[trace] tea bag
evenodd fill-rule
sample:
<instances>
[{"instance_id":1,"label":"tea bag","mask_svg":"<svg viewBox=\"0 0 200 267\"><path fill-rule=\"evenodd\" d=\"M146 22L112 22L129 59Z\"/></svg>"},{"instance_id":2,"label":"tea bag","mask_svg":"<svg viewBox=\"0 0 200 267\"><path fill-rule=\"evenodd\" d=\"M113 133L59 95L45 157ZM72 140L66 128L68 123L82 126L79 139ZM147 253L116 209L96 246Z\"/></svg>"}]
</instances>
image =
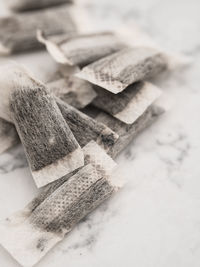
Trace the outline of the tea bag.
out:
<instances>
[{"instance_id":1,"label":"tea bag","mask_svg":"<svg viewBox=\"0 0 200 267\"><path fill-rule=\"evenodd\" d=\"M100 144L106 149L115 142L118 137L113 131L104 125L99 123L75 109L61 101L59 106L63 114L64 118L77 139L80 145L83 146L87 144L91 140L96 140ZM70 102L75 106L79 107L83 107L92 96L90 95L90 91L96 95L92 88L85 86L85 88L79 88L80 92L82 89L82 100L81 95L78 90L78 86L88 82L82 81L78 82L79 79L69 76L68 84L73 87L77 87L77 95L72 96L64 93L67 89L59 87L60 82L56 83L57 82L48 84L48 88L53 94L58 96L65 101ZM24 73L24 69L20 70L20 66L16 65L16 70L12 70L14 68L4 67L6 70L1 69L2 74L0 80L2 86L1 99L2 102L0 106L0 115L5 117L4 118L8 121L12 122L12 118L9 114L10 110L8 101L10 96L10 89L14 86L15 82L10 84L9 82L14 79L13 72L18 70L18 75L25 77ZM12 128L13 136L13 143L19 142L17 133L14 126L10 123L6 122ZM6 144L9 140L8 134L6 137L2 136L2 144ZM9 79L6 83L6 76L13 78ZM5 77L3 77L3 73L5 73ZM72 85L70 81L74 82ZM58 103L60 101L57 97ZM40 84L39 80L37 84ZM26 74L29 76L31 74ZM52 85L55 84L55 87ZM6 88L6 90L3 89ZM9 145L12 146L12 144Z\"/></svg>"},{"instance_id":2,"label":"tea bag","mask_svg":"<svg viewBox=\"0 0 200 267\"><path fill-rule=\"evenodd\" d=\"M126 47L126 45L116 37L114 33L110 32L91 33L68 36L64 35L52 38L50 37L45 37L43 33L40 30L38 33L38 39L41 43L45 44L47 49L52 56L58 63L82 67L87 65L95 61L104 57L120 50Z\"/></svg>"},{"instance_id":3,"label":"tea bag","mask_svg":"<svg viewBox=\"0 0 200 267\"><path fill-rule=\"evenodd\" d=\"M161 106L157 105L151 105L133 124L129 125L128 125L122 122L108 114L103 112L99 114L96 118L96 120L103 123L109 127L119 135L118 139L108 152L108 153L112 158L116 158L122 150L126 148L131 141L134 140L139 133L149 126L162 114L163 114L164 110Z\"/></svg>"},{"instance_id":4,"label":"tea bag","mask_svg":"<svg viewBox=\"0 0 200 267\"><path fill-rule=\"evenodd\" d=\"M65 175L82 166L83 166L83 153L79 145L62 115L53 97L48 92L43 84L32 77L23 67L16 66L2 68L1 71L0 84L2 85L2 89L6 87L6 97L3 97L4 105L3 114L14 123L24 148L32 173L34 179L38 187L43 186Z\"/></svg>"},{"instance_id":5,"label":"tea bag","mask_svg":"<svg viewBox=\"0 0 200 267\"><path fill-rule=\"evenodd\" d=\"M95 90L98 96L93 100L92 104L97 107L107 112L111 115L125 123L130 124L134 123L145 111L161 94L161 91L157 87L150 83L146 82L140 82L133 84L126 88L123 92L116 94L111 93L108 91L96 86Z\"/></svg>"},{"instance_id":6,"label":"tea bag","mask_svg":"<svg viewBox=\"0 0 200 267\"><path fill-rule=\"evenodd\" d=\"M154 76L163 71L167 68L167 58L163 53L158 50L152 48L144 47L135 47L133 48L127 48L108 56L101 59L83 68L79 73L75 74L75 76L86 80L94 84L104 88L109 91L115 94L121 92L130 85L135 82L147 79Z\"/></svg>"},{"instance_id":7,"label":"tea bag","mask_svg":"<svg viewBox=\"0 0 200 267\"><path fill-rule=\"evenodd\" d=\"M37 41L36 35L36 31L39 29L43 30L47 36L51 35L67 33L71 34L73 32L77 31L78 24L73 15L73 10L66 6L58 7L52 9L46 9L46 10L30 12L22 14L15 14L5 17L0 18L0 55L6 55L19 52L22 52L33 49L38 49L42 47L42 44Z\"/></svg>"},{"instance_id":8,"label":"tea bag","mask_svg":"<svg viewBox=\"0 0 200 267\"><path fill-rule=\"evenodd\" d=\"M104 151L94 144L89 144L89 148L85 147L86 158L93 158L93 152L95 151L96 158L91 163L87 164L54 191L47 195L46 197L32 212L28 213L25 207L25 213L21 212L22 217L21 221L19 214L10 217L0 224L0 242L17 261L23 266L32 266L38 262L50 249L63 239L65 235L73 229L76 224L104 201L117 191L118 187L117 183L110 174L115 164L105 153Z\"/></svg>"},{"instance_id":9,"label":"tea bag","mask_svg":"<svg viewBox=\"0 0 200 267\"><path fill-rule=\"evenodd\" d=\"M8 7L14 11L21 12L38 9L45 8L49 7L63 4L67 3L71 3L73 1L69 0L7 0L8 4Z\"/></svg>"},{"instance_id":10,"label":"tea bag","mask_svg":"<svg viewBox=\"0 0 200 267\"><path fill-rule=\"evenodd\" d=\"M39 193L38 194L24 209L17 212L10 216L9 215L8 221L22 222L23 221L30 216L33 211L48 197L57 189L71 177L77 173L82 167L81 167L57 180L41 188ZM90 141L87 145L83 147L84 159L84 167L88 164L92 164L95 168L102 166L106 172L106 173L112 175L113 171L117 165L116 164L105 152L95 141Z\"/></svg>"},{"instance_id":11,"label":"tea bag","mask_svg":"<svg viewBox=\"0 0 200 267\"><path fill-rule=\"evenodd\" d=\"M83 108L92 102L97 95L93 89L91 84L88 82L78 78L74 77L71 75L67 75L63 78L60 78L47 84L49 90L56 96L65 102L79 109Z\"/></svg>"},{"instance_id":12,"label":"tea bag","mask_svg":"<svg viewBox=\"0 0 200 267\"><path fill-rule=\"evenodd\" d=\"M19 138L15 128L14 125L7 121L1 118L0 119L0 154L7 150L8 149L15 145L19 142Z\"/></svg>"},{"instance_id":13,"label":"tea bag","mask_svg":"<svg viewBox=\"0 0 200 267\"><path fill-rule=\"evenodd\" d=\"M55 100L57 100L57 104L61 112L63 117L69 126L76 139L80 145L82 147L92 140L94 140L106 150L110 149L118 139L118 135L105 125L101 123L100 123L78 110L58 99Z\"/></svg>"}]
</instances>

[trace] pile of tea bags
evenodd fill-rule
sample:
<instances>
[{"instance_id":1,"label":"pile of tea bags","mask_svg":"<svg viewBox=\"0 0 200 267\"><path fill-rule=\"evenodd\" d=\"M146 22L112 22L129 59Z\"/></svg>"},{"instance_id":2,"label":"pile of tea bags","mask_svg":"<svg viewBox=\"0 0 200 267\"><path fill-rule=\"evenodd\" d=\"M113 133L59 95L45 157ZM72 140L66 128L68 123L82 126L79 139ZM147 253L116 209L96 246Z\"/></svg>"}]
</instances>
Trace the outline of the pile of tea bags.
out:
<instances>
[{"instance_id":1,"label":"pile of tea bags","mask_svg":"<svg viewBox=\"0 0 200 267\"><path fill-rule=\"evenodd\" d=\"M36 78L23 66L16 64L7 64L0 67L0 153L21 142L25 152L33 178L40 191L37 197L22 210L10 216L0 223L0 242L22 266L33 266L83 218L108 198L112 196L122 185L123 177L118 177L118 167L114 160L119 153L143 130L152 124L165 110L156 102L161 94L161 90L147 80L170 68L168 55L155 47L139 45L135 46L120 38L116 32L98 32L84 33L78 29L73 6L66 4L67 0L58 1L54 0L39 1L21 0L9 0L9 7L18 12L27 11L0 20L0 53L5 54L21 52L46 46L48 51L58 64L57 72L50 75L49 80L44 83Z\"/></svg>"}]
</instances>

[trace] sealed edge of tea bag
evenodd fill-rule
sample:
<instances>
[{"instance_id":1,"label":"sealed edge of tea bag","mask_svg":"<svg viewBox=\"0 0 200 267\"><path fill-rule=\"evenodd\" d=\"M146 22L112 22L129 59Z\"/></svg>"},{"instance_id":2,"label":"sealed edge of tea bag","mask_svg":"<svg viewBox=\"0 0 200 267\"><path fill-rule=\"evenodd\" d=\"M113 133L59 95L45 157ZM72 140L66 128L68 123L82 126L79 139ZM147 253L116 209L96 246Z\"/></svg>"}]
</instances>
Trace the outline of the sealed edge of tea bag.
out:
<instances>
[{"instance_id":1,"label":"sealed edge of tea bag","mask_svg":"<svg viewBox=\"0 0 200 267\"><path fill-rule=\"evenodd\" d=\"M152 84L145 82L144 86L128 104L124 110L114 115L116 118L128 124L131 124L135 122L146 110L154 101L160 97L162 93L161 90Z\"/></svg>"},{"instance_id":2,"label":"sealed edge of tea bag","mask_svg":"<svg viewBox=\"0 0 200 267\"><path fill-rule=\"evenodd\" d=\"M154 48L141 46L143 47L131 47L125 48L121 50L103 58L92 63L86 66L79 72L75 74L75 76L81 78L101 87L109 91L114 94L118 94L124 90L129 86L134 83L142 80L146 80L153 77L166 70L167 66L167 62L165 56L161 52Z\"/></svg>"},{"instance_id":3,"label":"sealed edge of tea bag","mask_svg":"<svg viewBox=\"0 0 200 267\"><path fill-rule=\"evenodd\" d=\"M30 168L32 174L37 187L41 187L55 180L59 179L63 176L84 165L83 152L65 120L62 115L60 110L57 105L55 99L47 92L45 87L40 86L36 88L30 86L27 90L23 89L22 90L18 89L15 93L12 94L10 103L11 107L12 117L26 154Z\"/></svg>"},{"instance_id":4,"label":"sealed edge of tea bag","mask_svg":"<svg viewBox=\"0 0 200 267\"><path fill-rule=\"evenodd\" d=\"M94 143L90 143L85 148L86 158L86 162L89 162L91 157L93 163L88 163L59 187L44 199L34 211L30 213L30 211L27 207L23 210L9 217L0 223L0 244L23 266L33 266L53 247L60 241L61 241L68 232L72 230L77 223L88 214L95 209L105 200L121 188L118 178L110 177L109 174L111 170L116 164L107 156L103 159L105 152ZM50 205L61 198L63 193L65 195L61 206L59 206L59 216L57 216L57 207L52 206ZM62 224L56 226L56 229L52 228L50 224L57 220ZM94 151L99 152L100 150L100 155L93 160ZM83 186L79 190L79 185L84 182ZM109 159L109 165L107 162L105 168L104 166L105 162ZM55 219L48 215L52 214ZM83 208L79 207L80 202ZM59 220L60 215L63 219ZM88 178L85 180L86 174ZM51 209L50 213L47 212Z\"/></svg>"},{"instance_id":5,"label":"sealed edge of tea bag","mask_svg":"<svg viewBox=\"0 0 200 267\"><path fill-rule=\"evenodd\" d=\"M91 63L96 61L101 58L118 51L126 47L126 44L120 39L112 32L91 32L91 33L71 35L72 36L61 35L47 38L41 31L38 31L37 34L38 39L41 43L45 44L47 49L56 62L61 64L65 64L71 66L76 66L81 68ZM81 50L81 56L79 53Z\"/></svg>"},{"instance_id":6,"label":"sealed edge of tea bag","mask_svg":"<svg viewBox=\"0 0 200 267\"><path fill-rule=\"evenodd\" d=\"M31 171L32 174L35 182L38 188L42 187L54 181L59 179L65 175L77 169L82 166L83 166L83 158L82 149L79 147L64 157L49 165L48 165L37 171Z\"/></svg>"},{"instance_id":7,"label":"sealed edge of tea bag","mask_svg":"<svg viewBox=\"0 0 200 267\"><path fill-rule=\"evenodd\" d=\"M153 77L163 71L171 71L180 67L184 67L191 62L187 56L181 55L175 55L160 47L151 40L151 38L141 31L138 27L133 25L133 27L119 27L119 29L115 29L113 30L120 39L122 39L127 46L133 50L142 48L149 52L152 51L151 59L147 54L147 59L152 60L151 72L148 66L148 62L138 62L138 64L141 63L139 67L143 66L143 70L141 74L147 72L152 73L156 70L153 76L147 75L143 75L142 74L140 78L139 71L135 74L135 78L131 80L129 75L129 83L123 83L120 76L116 78L116 72L121 70L116 70L116 66L123 62L120 56L122 51L114 53L109 56L105 57L90 64L86 66L79 72L75 74L75 76L86 80L90 82L106 89L111 92L116 94L123 91L124 89L132 83L135 82ZM106 59L110 64L113 63L113 65L109 66L110 72L108 71L108 67L106 64ZM115 66L115 71L112 70ZM109 80L110 84L107 84ZM134 72L137 70L135 68ZM104 69L107 67L107 70ZM126 78L128 77L127 73Z\"/></svg>"},{"instance_id":8,"label":"sealed edge of tea bag","mask_svg":"<svg viewBox=\"0 0 200 267\"><path fill-rule=\"evenodd\" d=\"M17 224L22 222L31 215L32 212L48 197L58 188L64 183L72 176L77 173L80 169L80 168L47 185L41 188L40 188L39 192L35 198L29 203L25 206L25 208L16 212L11 215L6 219L7 223L12 223ZM101 147L94 141L90 141L88 144L83 147L84 159L84 166L88 164L92 164L95 168L103 168L106 174L110 175L116 170L118 170L116 162L112 160L102 147Z\"/></svg>"},{"instance_id":9,"label":"sealed edge of tea bag","mask_svg":"<svg viewBox=\"0 0 200 267\"><path fill-rule=\"evenodd\" d=\"M83 152L62 115L55 101L45 89L46 89L45 85L35 79L22 65L12 64L1 67L0 84L1 84L3 98L0 107L0 116L5 115L5 119L14 123L23 145L29 164L32 174L37 186L40 187L55 180L80 167L84 164ZM39 118L35 120L34 129L33 126L33 120L36 119L32 115L28 101L33 101L33 95L35 100L40 99L40 104L45 102L45 111L43 106L41 110L43 117L47 119L50 127L48 132L46 126L40 123L40 114L34 114ZM61 154L55 146L56 139L54 136L56 128L58 131L62 130L62 134L68 136L68 142L71 144L68 150L68 144L63 135L61 138L60 142L66 145ZM45 155L52 152L54 149L56 153L56 157L53 160L53 154L51 159L45 158ZM36 142L36 137L41 126L46 129L40 136ZM48 113L52 106L52 108L56 114ZM29 135L26 134L28 126L32 126L29 130ZM36 110L37 108L33 104L32 109ZM58 119L56 121L52 120L54 116ZM47 135L50 135L48 140ZM29 117L25 117L30 115L30 121ZM51 133L53 136L51 139ZM39 105L38 101L36 104Z\"/></svg>"},{"instance_id":10,"label":"sealed edge of tea bag","mask_svg":"<svg viewBox=\"0 0 200 267\"><path fill-rule=\"evenodd\" d=\"M103 168L106 173L107 174L111 175L113 171L116 167L117 165L115 161L107 154L103 148L98 145L95 141L90 141L87 145L83 147L83 151L85 158L85 164L89 163L96 167L96 168L100 167L100 168L104 167Z\"/></svg>"},{"instance_id":11,"label":"sealed edge of tea bag","mask_svg":"<svg viewBox=\"0 0 200 267\"><path fill-rule=\"evenodd\" d=\"M150 47L154 48L161 52L165 55L168 65L168 69L171 71L190 65L192 62L192 58L181 53L169 51L168 49L162 48L159 44L155 42L151 36L146 33L143 29L139 27L137 23L133 20L130 21L130 22L126 24L122 24L116 29L114 29L114 31L119 38L123 38L124 42L133 47L143 46Z\"/></svg>"},{"instance_id":12,"label":"sealed edge of tea bag","mask_svg":"<svg viewBox=\"0 0 200 267\"><path fill-rule=\"evenodd\" d=\"M70 61L65 57L62 51L57 43L58 40L61 40L67 36L66 34L54 36L50 37L51 38L46 37L41 29L38 29L36 35L39 42L45 45L47 50L57 63L64 64L72 65ZM77 29L77 33L90 33L92 30L92 24L90 20L90 17L87 11L84 7L80 7L78 4L73 6L69 7L69 12L72 18L72 19L75 24Z\"/></svg>"},{"instance_id":13,"label":"sealed edge of tea bag","mask_svg":"<svg viewBox=\"0 0 200 267\"><path fill-rule=\"evenodd\" d=\"M122 92L116 95L111 93L107 92L102 88L98 88L97 95L100 90L104 90L103 92L100 92L99 98L94 99L92 104L103 110L107 112L114 117L127 124L131 124L139 118L145 111L155 100L159 98L162 93L160 89L154 85L148 82L142 82L135 84L131 85ZM109 99L109 95L111 97L110 102L111 103L104 101L104 97ZM114 103L116 99L120 102L118 106L117 108ZM119 106L124 100L124 104L122 104L122 109L119 108ZM126 90L128 91L126 96ZM129 94L130 91L133 94ZM105 96L103 93L105 92ZM113 111L116 110L116 112Z\"/></svg>"},{"instance_id":14,"label":"sealed edge of tea bag","mask_svg":"<svg viewBox=\"0 0 200 267\"><path fill-rule=\"evenodd\" d=\"M63 239L66 234L72 230L79 221L91 212L112 195L119 189L119 184L115 185L115 180L108 177L100 177L93 166L90 164L84 167L77 173L73 176L65 183L50 195L25 221L11 222L5 221L0 224L0 243L12 256L16 260L23 266L33 266L41 260L45 255L48 252L59 242ZM77 195L71 205L72 206L66 205L67 212L62 214L64 220L65 218L65 214L72 214L77 217L73 222L66 225L66 228L57 224L58 230L61 226L61 231L57 232L58 231L47 230L42 226L43 222L39 220L44 220L44 227L48 219L48 210L51 204L55 202L61 191L68 187L68 192L71 188L71 193L66 192L65 199L68 195L70 198L73 193ZM92 188L102 195L94 197L94 202L88 202L87 200L90 195L90 188L86 187L82 190L77 191L80 179L77 177L83 178L81 174L83 172L88 173L88 177ZM80 207L77 211L73 210L73 206L81 205L88 205L85 207ZM105 186L102 184L102 188L97 187L99 183L104 182ZM69 185L73 178L74 189ZM47 218L42 217L44 211L47 216ZM84 190L84 194L80 195L78 194ZM70 215L66 220L66 221L70 220ZM109 186L109 190L107 193L107 186ZM56 209L53 205L53 210ZM79 203L80 199L82 203ZM103 190L101 194L101 190Z\"/></svg>"},{"instance_id":15,"label":"sealed edge of tea bag","mask_svg":"<svg viewBox=\"0 0 200 267\"><path fill-rule=\"evenodd\" d=\"M129 125L122 122L108 114L104 112L99 113L97 117L96 118L98 121L103 123L109 127L119 135L119 139L116 142L110 149L108 153L111 157L115 159L131 142L133 140L138 136L138 134L144 130L156 121L165 111L165 107L163 107L162 102L161 104L159 100L155 102L157 103L151 105L134 123Z\"/></svg>"},{"instance_id":16,"label":"sealed edge of tea bag","mask_svg":"<svg viewBox=\"0 0 200 267\"><path fill-rule=\"evenodd\" d=\"M29 87L34 85L37 86L41 85L42 83L38 80L33 77L33 74L22 65L20 63L20 65L10 60L8 64L0 65L0 86L1 84L0 91L0 118L2 118L7 121L12 122L9 103L11 94L16 90L19 85L19 81L22 87Z\"/></svg>"}]
</instances>

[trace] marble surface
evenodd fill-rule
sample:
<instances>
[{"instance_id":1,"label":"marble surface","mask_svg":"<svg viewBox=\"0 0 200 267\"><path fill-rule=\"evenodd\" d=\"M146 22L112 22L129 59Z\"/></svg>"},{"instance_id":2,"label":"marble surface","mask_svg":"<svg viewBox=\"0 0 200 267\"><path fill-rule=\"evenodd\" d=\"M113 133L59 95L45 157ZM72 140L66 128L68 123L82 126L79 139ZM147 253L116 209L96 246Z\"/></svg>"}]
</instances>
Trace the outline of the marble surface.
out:
<instances>
[{"instance_id":1,"label":"marble surface","mask_svg":"<svg viewBox=\"0 0 200 267\"><path fill-rule=\"evenodd\" d=\"M165 96L169 101L171 108L162 118L146 131L139 136L120 156L117 160L123 175L127 177L127 183L124 189L94 212L83 221L66 237L64 241L54 248L37 266L60 267L66 266L75 267L82 266L103 267L130 267L134 266L143 267L199 267L200 251L200 168L199 164L200 148L200 126L198 117L200 112L200 37L199 33L200 27L200 0L117 0L94 0L87 4L87 9L94 18L96 27L112 27L122 22L131 22L133 18L159 45L175 52L182 52L192 58L192 65L186 68L158 78L154 82L162 88ZM22 148L19 146L0 156L0 215L2 219L13 212L23 208L35 195L37 191L26 162ZM51 71L55 68L54 62L46 52L41 52L17 56L10 58L27 65L40 79L45 79L44 74ZM0 247L0 267L15 267L19 266L4 249ZM0 1L1 15L6 11ZM9 59L0 58L0 65Z\"/></svg>"}]
</instances>

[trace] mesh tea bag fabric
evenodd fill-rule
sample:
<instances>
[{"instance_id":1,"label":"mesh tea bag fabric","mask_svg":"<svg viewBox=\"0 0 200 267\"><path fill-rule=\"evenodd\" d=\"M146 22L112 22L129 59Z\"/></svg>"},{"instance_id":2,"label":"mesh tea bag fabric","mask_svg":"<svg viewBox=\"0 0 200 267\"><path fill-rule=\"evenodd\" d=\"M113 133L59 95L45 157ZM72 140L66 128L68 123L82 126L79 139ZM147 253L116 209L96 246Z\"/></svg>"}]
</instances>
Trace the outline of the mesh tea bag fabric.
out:
<instances>
[{"instance_id":1,"label":"mesh tea bag fabric","mask_svg":"<svg viewBox=\"0 0 200 267\"><path fill-rule=\"evenodd\" d=\"M158 50L152 48L146 47L136 47L132 48L127 48L115 53L96 61L93 63L88 65L75 75L75 76L86 80L94 84L104 88L109 91L115 94L122 92L126 88L130 85L136 82L144 80L153 77L167 68L167 61L166 57L163 53Z\"/></svg>"},{"instance_id":2,"label":"mesh tea bag fabric","mask_svg":"<svg viewBox=\"0 0 200 267\"><path fill-rule=\"evenodd\" d=\"M86 165L69 178L57 188L49 194L40 202L36 205L32 211L26 207L24 211L22 211L17 214L12 215L0 224L0 242L19 263L23 266L32 266L38 262L50 249L63 239L66 234L73 229L78 222L113 194L118 188L117 182L111 176L112 171L116 164L112 160L104 151L93 142L85 146ZM90 159L93 159L90 164Z\"/></svg>"},{"instance_id":3,"label":"mesh tea bag fabric","mask_svg":"<svg viewBox=\"0 0 200 267\"><path fill-rule=\"evenodd\" d=\"M81 112L60 100L56 98L57 103L65 120L69 126L70 129L74 135L78 142L82 147L88 143L89 141L94 140L101 144L105 149L109 149L117 139L118 135L114 133L111 129L87 116ZM10 78L8 82L3 77L3 68L2 70L2 76L0 81L3 87L8 89L2 91L2 100L4 100L4 105L1 105L0 110L0 115L7 119L7 120L12 121L10 114L9 97L10 90L12 91L14 86L20 81L13 81L10 85ZM4 71L4 72L9 73L9 76L13 79L17 77L13 73L18 71L18 76L21 75L21 77L27 78L27 76L23 74L25 70L20 70L20 66L16 65L17 68ZM12 129L13 135L12 139L14 139L13 142L19 142L17 133L15 129L12 124L7 122L7 127L8 125ZM5 141L5 143L9 142L11 148L12 144L9 141L9 135L3 139L3 134L2 137L2 142ZM57 93L53 88L49 90L55 95L61 96ZM38 88L41 84L38 80ZM32 80L28 87L31 87ZM41 114L39 113L36 115L41 116ZM40 122L40 119L37 120ZM35 86L37 87L37 83ZM42 127L45 125L41 125Z\"/></svg>"},{"instance_id":4,"label":"mesh tea bag fabric","mask_svg":"<svg viewBox=\"0 0 200 267\"><path fill-rule=\"evenodd\" d=\"M86 144L92 140L96 141L97 143L103 147L106 151L110 149L117 140L118 139L118 135L105 125L95 120L78 110L58 99L57 100L57 104L63 116L63 117L69 126L76 139L81 147L85 146Z\"/></svg>"},{"instance_id":5,"label":"mesh tea bag fabric","mask_svg":"<svg viewBox=\"0 0 200 267\"><path fill-rule=\"evenodd\" d=\"M77 66L82 67L87 65L97 60L109 55L122 49L127 46L111 32L102 32L74 35L70 36L62 35L52 38L45 37L41 31L38 31L38 39L41 43L45 44L47 49L56 62L73 66Z\"/></svg>"},{"instance_id":6,"label":"mesh tea bag fabric","mask_svg":"<svg viewBox=\"0 0 200 267\"><path fill-rule=\"evenodd\" d=\"M96 120L102 122L118 134L119 136L118 140L115 143L110 149L108 153L111 157L115 159L119 154L121 152L127 147L130 142L136 138L138 134L149 126L157 119L158 119L161 114L163 114L164 110L162 107L156 105L152 105L132 124L128 125L122 122L108 114L104 112L103 112L98 115L97 114Z\"/></svg>"},{"instance_id":7,"label":"mesh tea bag fabric","mask_svg":"<svg viewBox=\"0 0 200 267\"><path fill-rule=\"evenodd\" d=\"M24 148L33 177L38 187L43 186L65 175L82 166L83 166L83 153L79 145L62 115L53 96L51 96L44 85L38 81L37 81L23 68L16 65L11 66L6 66L1 68L1 73L0 82L2 85L2 89L6 88L5 96L2 101L4 105L1 106L2 115L4 115L14 123Z\"/></svg>"},{"instance_id":8,"label":"mesh tea bag fabric","mask_svg":"<svg viewBox=\"0 0 200 267\"><path fill-rule=\"evenodd\" d=\"M57 7L54 9L48 9L41 11L37 11L20 14L15 14L5 17L0 18L0 55L6 55L41 48L42 44L37 41L36 35L36 31L39 29L43 30L47 36L52 35L65 33L70 34L77 31L78 25L76 20L73 14L73 9L67 6L62 7Z\"/></svg>"},{"instance_id":9,"label":"mesh tea bag fabric","mask_svg":"<svg viewBox=\"0 0 200 267\"><path fill-rule=\"evenodd\" d=\"M98 96L93 100L92 104L97 107L101 109L118 119L125 123L130 124L134 123L145 111L161 94L161 91L157 87L152 84L148 82L139 82L131 85L122 92L117 94L112 93L99 87L95 87Z\"/></svg>"}]
</instances>

